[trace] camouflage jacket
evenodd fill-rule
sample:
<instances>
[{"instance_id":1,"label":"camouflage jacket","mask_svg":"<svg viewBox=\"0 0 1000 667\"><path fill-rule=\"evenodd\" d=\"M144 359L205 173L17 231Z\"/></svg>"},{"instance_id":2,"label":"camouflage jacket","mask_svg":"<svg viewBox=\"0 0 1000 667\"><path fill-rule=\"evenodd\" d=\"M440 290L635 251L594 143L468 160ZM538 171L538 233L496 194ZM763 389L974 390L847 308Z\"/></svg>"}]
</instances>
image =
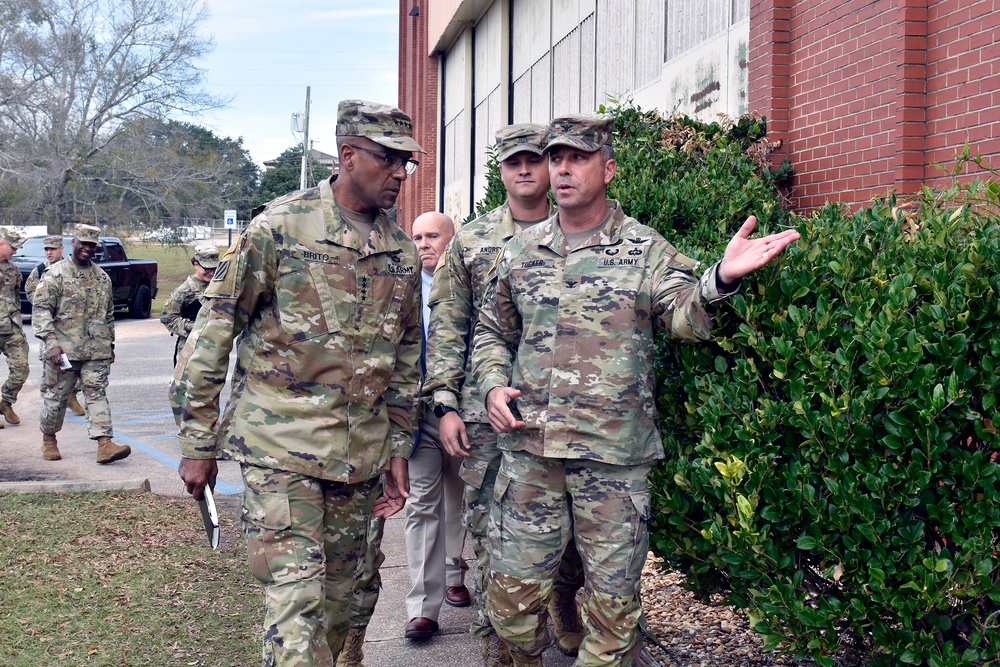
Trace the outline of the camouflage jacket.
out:
<instances>
[{"instance_id":1,"label":"camouflage jacket","mask_svg":"<svg viewBox=\"0 0 1000 667\"><path fill-rule=\"evenodd\" d=\"M496 386L510 386L522 392L516 403L526 427L499 437L500 449L527 451L545 457L594 460L617 465L637 465L664 457L657 423L653 363L654 326L662 328L674 337L690 341L710 339L712 322L705 310L706 303L721 298L716 286L716 265L696 279L693 273L698 263L680 254L655 231L626 216L617 201L607 201L612 210L609 220L578 248L569 253L556 216L516 236L499 255L496 274L484 300L474 339L473 360L474 374L484 396Z\"/></svg>"},{"instance_id":2,"label":"camouflage jacket","mask_svg":"<svg viewBox=\"0 0 1000 667\"><path fill-rule=\"evenodd\" d=\"M46 260L39 265L35 267L29 275L24 284L26 296L29 302L33 303L35 289L36 289L41 277L52 265L52 263ZM43 267L41 272L39 271L39 267Z\"/></svg>"},{"instance_id":3,"label":"camouflage jacket","mask_svg":"<svg viewBox=\"0 0 1000 667\"><path fill-rule=\"evenodd\" d=\"M94 262L87 267L78 267L70 257L51 265L41 279L34 293L32 321L35 336L44 342L43 356L55 346L60 346L71 361L111 359L115 336L111 278Z\"/></svg>"},{"instance_id":4,"label":"camouflage jacket","mask_svg":"<svg viewBox=\"0 0 1000 667\"><path fill-rule=\"evenodd\" d=\"M479 316L480 305L489 283L489 274L501 249L517 232L508 204L504 204L462 226L447 247L444 264L436 271L429 301L431 309L427 347L427 370L422 393L430 404L448 406L459 410L464 421L488 423L485 404L471 373L471 349L472 329ZM555 207L551 206L549 215L555 215Z\"/></svg>"},{"instance_id":5,"label":"camouflage jacket","mask_svg":"<svg viewBox=\"0 0 1000 667\"><path fill-rule=\"evenodd\" d=\"M15 328L20 329L21 325L20 298L19 293L21 282L21 274L15 265L9 261L0 262L0 336L14 333Z\"/></svg>"},{"instance_id":6,"label":"camouflage jacket","mask_svg":"<svg viewBox=\"0 0 1000 667\"><path fill-rule=\"evenodd\" d=\"M202 303L201 297L209 283L198 279L193 275L189 275L186 280L174 289L166 303L159 319L171 333L182 340L187 338Z\"/></svg>"},{"instance_id":7,"label":"camouflage jacket","mask_svg":"<svg viewBox=\"0 0 1000 667\"><path fill-rule=\"evenodd\" d=\"M175 369L171 398L184 458L218 458L215 432L219 418L219 394L225 382L233 340L241 334L237 361L243 373L223 447L237 461L352 484L377 476L388 467L389 457L408 458L413 444L419 394L421 341L420 264L414 243L382 212L366 244L340 217L329 180L319 186L276 199L250 223L246 232L222 258L204 297L205 302Z\"/></svg>"}]
</instances>

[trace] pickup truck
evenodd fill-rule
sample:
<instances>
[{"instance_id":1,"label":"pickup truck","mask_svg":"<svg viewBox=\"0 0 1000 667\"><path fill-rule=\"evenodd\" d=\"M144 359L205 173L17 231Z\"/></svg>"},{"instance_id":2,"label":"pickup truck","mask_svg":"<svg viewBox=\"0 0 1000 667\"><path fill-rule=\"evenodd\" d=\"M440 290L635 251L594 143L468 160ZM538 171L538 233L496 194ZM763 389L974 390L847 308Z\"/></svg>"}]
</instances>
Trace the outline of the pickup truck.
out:
<instances>
[{"instance_id":1,"label":"pickup truck","mask_svg":"<svg viewBox=\"0 0 1000 667\"><path fill-rule=\"evenodd\" d=\"M128 259L123 245L119 239L114 237L99 237L97 252L92 260L110 276L113 289L113 301L116 309L127 309L131 317L144 319L150 317L152 299L156 296L158 289L157 281L158 267L156 260ZM21 300L21 312L30 314L31 308L24 290L24 284L33 269L46 260L43 247L44 236L35 236L25 240L12 259L22 275ZM72 253L72 236L63 236L63 259L69 258Z\"/></svg>"}]
</instances>

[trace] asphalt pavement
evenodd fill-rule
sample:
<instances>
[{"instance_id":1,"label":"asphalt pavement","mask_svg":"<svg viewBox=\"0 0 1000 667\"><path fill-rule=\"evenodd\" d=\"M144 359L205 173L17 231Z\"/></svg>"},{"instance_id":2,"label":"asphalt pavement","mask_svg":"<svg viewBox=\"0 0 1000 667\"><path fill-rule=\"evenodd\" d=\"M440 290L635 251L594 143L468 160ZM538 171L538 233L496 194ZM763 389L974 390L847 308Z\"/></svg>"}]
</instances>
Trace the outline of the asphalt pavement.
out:
<instances>
[{"instance_id":1,"label":"asphalt pavement","mask_svg":"<svg viewBox=\"0 0 1000 667\"><path fill-rule=\"evenodd\" d=\"M112 367L108 392L116 441L133 449L129 458L104 466L96 464L96 443L88 439L85 420L69 412L58 440L62 461L43 461L41 451L39 380L41 376L38 339L34 338L29 319L25 318L25 332L30 344L30 375L15 407L22 423L0 430L0 491L42 492L146 488L159 495L186 496L185 489L176 472L181 455L166 391L171 377L174 340L155 317L147 320L116 319L116 360ZM444 604L439 620L440 632L427 641L416 642L403 638L403 628L408 620L403 599L410 586L403 536L403 511L387 521L383 546L386 558L381 570L383 590L367 633L364 650L366 667L473 667L481 664L480 643L467 633L474 613L472 607L454 608ZM221 461L216 493L234 497L242 494L242 483L237 464ZM570 667L575 661L552 648L544 656L546 667ZM468 544L465 555L470 565L475 560ZM5 377L6 365L0 365L0 377Z\"/></svg>"}]
</instances>

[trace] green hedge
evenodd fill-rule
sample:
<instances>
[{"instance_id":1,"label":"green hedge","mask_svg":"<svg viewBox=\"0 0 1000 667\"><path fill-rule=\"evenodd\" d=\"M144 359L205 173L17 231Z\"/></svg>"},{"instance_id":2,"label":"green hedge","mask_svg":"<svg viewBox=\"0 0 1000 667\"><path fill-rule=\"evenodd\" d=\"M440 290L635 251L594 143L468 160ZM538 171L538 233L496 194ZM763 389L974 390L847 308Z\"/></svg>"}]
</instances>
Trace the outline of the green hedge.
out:
<instances>
[{"instance_id":1,"label":"green hedge","mask_svg":"<svg viewBox=\"0 0 1000 667\"><path fill-rule=\"evenodd\" d=\"M1000 515L995 427L1000 339L996 324L1000 308L1000 235L995 220L985 219L975 210L928 197L913 214L904 214L892 200L878 202L853 215L832 205L796 224L803 238L780 263L747 280L741 293L718 310L716 346L662 345L665 367L677 370L662 383L659 406L669 458L654 475L656 519L652 530L655 550L687 575L688 585L703 592L721 590L746 610L767 645L813 656L827 666L845 646L877 665L995 665L1000 648L1000 591L996 561Z\"/></svg>"}]
</instances>

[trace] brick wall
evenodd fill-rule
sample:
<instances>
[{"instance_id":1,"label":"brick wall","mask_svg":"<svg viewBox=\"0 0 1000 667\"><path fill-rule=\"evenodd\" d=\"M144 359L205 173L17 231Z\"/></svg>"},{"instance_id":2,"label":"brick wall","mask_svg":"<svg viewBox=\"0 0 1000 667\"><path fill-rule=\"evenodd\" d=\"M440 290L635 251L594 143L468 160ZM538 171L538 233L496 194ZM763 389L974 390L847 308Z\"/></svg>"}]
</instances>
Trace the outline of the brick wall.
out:
<instances>
[{"instance_id":1,"label":"brick wall","mask_svg":"<svg viewBox=\"0 0 1000 667\"><path fill-rule=\"evenodd\" d=\"M770 136L785 142L775 156L777 162L788 156L797 172L788 191L795 209L811 209L830 199L858 206L893 189L902 194L914 193L922 183L943 179L930 163L952 164L966 137L985 156L1000 158L1000 46L1000 12L993 11L995 0L751 0L749 108L768 116Z\"/></svg>"},{"instance_id":2,"label":"brick wall","mask_svg":"<svg viewBox=\"0 0 1000 667\"><path fill-rule=\"evenodd\" d=\"M399 107L413 117L415 139L429 153L415 156L420 162L420 166L403 184L397 203L397 219L400 226L409 234L414 219L423 212L437 210L438 132L439 113L438 100L438 57L428 57L428 29L426 3L417 16L410 16L411 7L418 3L413 0L400 0L399 25L399 86L398 91Z\"/></svg>"}]
</instances>

